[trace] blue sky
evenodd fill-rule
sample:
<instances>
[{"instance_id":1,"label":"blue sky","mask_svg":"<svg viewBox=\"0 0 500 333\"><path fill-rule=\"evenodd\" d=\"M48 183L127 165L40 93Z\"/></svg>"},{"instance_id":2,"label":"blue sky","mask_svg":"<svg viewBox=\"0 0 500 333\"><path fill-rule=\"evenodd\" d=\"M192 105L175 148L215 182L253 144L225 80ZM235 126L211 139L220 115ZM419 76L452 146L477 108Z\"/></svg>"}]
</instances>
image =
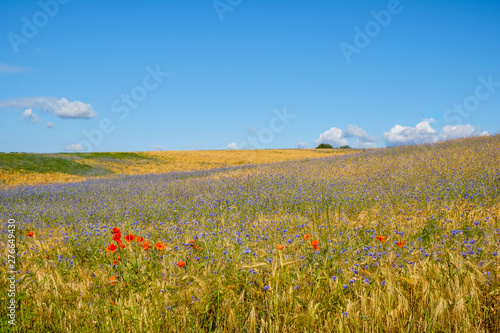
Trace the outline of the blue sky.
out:
<instances>
[{"instance_id":1,"label":"blue sky","mask_svg":"<svg viewBox=\"0 0 500 333\"><path fill-rule=\"evenodd\" d=\"M0 6L0 152L124 151L314 147L322 141L337 146L348 144L355 147L380 147L419 142L429 142L462 136L499 133L500 119L500 1L433 1L429 0L373 1L249 1L245 0L195 1L104 1L52 0L30 1L2 0Z\"/></svg>"}]
</instances>

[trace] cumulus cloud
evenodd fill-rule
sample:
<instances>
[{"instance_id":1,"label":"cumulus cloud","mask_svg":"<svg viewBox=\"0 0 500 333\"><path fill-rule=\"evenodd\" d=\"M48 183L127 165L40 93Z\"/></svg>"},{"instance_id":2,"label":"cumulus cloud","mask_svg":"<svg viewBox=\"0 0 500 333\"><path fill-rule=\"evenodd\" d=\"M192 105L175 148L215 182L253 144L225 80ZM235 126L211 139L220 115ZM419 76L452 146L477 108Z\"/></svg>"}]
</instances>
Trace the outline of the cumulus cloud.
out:
<instances>
[{"instance_id":1,"label":"cumulus cloud","mask_svg":"<svg viewBox=\"0 0 500 333\"><path fill-rule=\"evenodd\" d=\"M318 139L314 140L317 145L322 143L326 143L330 144L334 146L343 146L348 144L347 140L344 137L342 129L335 127L333 127L321 134Z\"/></svg>"},{"instance_id":2,"label":"cumulus cloud","mask_svg":"<svg viewBox=\"0 0 500 333\"><path fill-rule=\"evenodd\" d=\"M0 108L7 107L15 107L32 108L39 107L45 110L53 113L60 118L79 119L86 119L95 117L97 115L90 104L84 103L80 101L69 101L65 98L49 97L25 97L21 98L17 98L4 100L0 100Z\"/></svg>"},{"instance_id":3,"label":"cumulus cloud","mask_svg":"<svg viewBox=\"0 0 500 333\"><path fill-rule=\"evenodd\" d=\"M41 121L38 116L34 113L30 107L23 112L22 117L25 121L33 123L36 123Z\"/></svg>"},{"instance_id":4,"label":"cumulus cloud","mask_svg":"<svg viewBox=\"0 0 500 333\"><path fill-rule=\"evenodd\" d=\"M85 149L81 144L77 143L73 144L72 144L65 147L64 149L67 151L77 152L84 151Z\"/></svg>"},{"instance_id":5,"label":"cumulus cloud","mask_svg":"<svg viewBox=\"0 0 500 333\"><path fill-rule=\"evenodd\" d=\"M349 125L344 132L344 137L355 137L363 140L364 141L375 141L368 133L358 126L354 125Z\"/></svg>"},{"instance_id":6,"label":"cumulus cloud","mask_svg":"<svg viewBox=\"0 0 500 333\"><path fill-rule=\"evenodd\" d=\"M448 125L442 128L442 132L440 136L441 139L446 140L474 136L486 136L491 134L486 131L478 131L475 127L470 124L466 125L456 125L458 126Z\"/></svg>"},{"instance_id":7,"label":"cumulus cloud","mask_svg":"<svg viewBox=\"0 0 500 333\"><path fill-rule=\"evenodd\" d=\"M396 146L408 144L414 144L434 142L438 140L439 135L437 131L432 128L431 123L435 119L425 119L414 127L407 127L399 125L395 125L389 132L384 132L383 137L385 141L388 146Z\"/></svg>"},{"instance_id":8,"label":"cumulus cloud","mask_svg":"<svg viewBox=\"0 0 500 333\"><path fill-rule=\"evenodd\" d=\"M237 143L233 143L235 142L228 144L227 148L231 150L235 150L240 149L240 148Z\"/></svg>"},{"instance_id":9,"label":"cumulus cloud","mask_svg":"<svg viewBox=\"0 0 500 333\"><path fill-rule=\"evenodd\" d=\"M297 148L302 149L307 147L307 143L303 142L298 142L297 147Z\"/></svg>"},{"instance_id":10,"label":"cumulus cloud","mask_svg":"<svg viewBox=\"0 0 500 333\"><path fill-rule=\"evenodd\" d=\"M343 134L344 138L356 138L356 139L353 145L354 148L375 148L377 140L368 134L368 133L358 126L354 125L349 125L345 130Z\"/></svg>"},{"instance_id":11,"label":"cumulus cloud","mask_svg":"<svg viewBox=\"0 0 500 333\"><path fill-rule=\"evenodd\" d=\"M348 138L355 138L355 141L352 146L355 148L372 148L376 147L377 139L374 138L361 128L355 125L349 125L345 130L335 127L333 127L321 134L319 138L315 140L315 144L326 143L333 145L331 146L338 147L348 145Z\"/></svg>"},{"instance_id":12,"label":"cumulus cloud","mask_svg":"<svg viewBox=\"0 0 500 333\"><path fill-rule=\"evenodd\" d=\"M440 140L447 140L466 137L477 136L486 136L491 134L486 131L480 131L475 127L470 124L464 125L459 125L455 126L451 125L444 126L440 134L430 124L435 120L431 119L426 119L419 123L414 127L407 127L399 125L395 125L389 132L384 132L383 138L388 146L395 146L408 144L431 143Z\"/></svg>"},{"instance_id":13,"label":"cumulus cloud","mask_svg":"<svg viewBox=\"0 0 500 333\"><path fill-rule=\"evenodd\" d=\"M51 122L47 122L46 125L47 128L53 128L56 126Z\"/></svg>"},{"instance_id":14,"label":"cumulus cloud","mask_svg":"<svg viewBox=\"0 0 500 333\"><path fill-rule=\"evenodd\" d=\"M62 98L49 106L48 104L47 109L52 109L55 115L64 118L81 118L85 119L95 117L96 115L91 105L78 101L69 102L66 98Z\"/></svg>"}]
</instances>

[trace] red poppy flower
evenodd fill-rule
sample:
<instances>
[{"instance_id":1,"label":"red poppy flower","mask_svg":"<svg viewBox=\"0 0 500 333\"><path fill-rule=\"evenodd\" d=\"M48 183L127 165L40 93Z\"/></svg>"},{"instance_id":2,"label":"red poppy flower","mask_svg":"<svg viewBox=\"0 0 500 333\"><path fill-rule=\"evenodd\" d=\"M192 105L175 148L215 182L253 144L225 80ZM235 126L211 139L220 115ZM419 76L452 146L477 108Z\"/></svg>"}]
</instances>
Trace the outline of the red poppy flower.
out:
<instances>
[{"instance_id":1,"label":"red poppy flower","mask_svg":"<svg viewBox=\"0 0 500 333\"><path fill-rule=\"evenodd\" d=\"M177 265L182 268L183 267L185 266L185 262L181 261L177 262Z\"/></svg>"},{"instance_id":2,"label":"red poppy flower","mask_svg":"<svg viewBox=\"0 0 500 333\"><path fill-rule=\"evenodd\" d=\"M137 236L136 241L139 243L143 242L144 238L142 237L138 237Z\"/></svg>"},{"instance_id":3,"label":"red poppy flower","mask_svg":"<svg viewBox=\"0 0 500 333\"><path fill-rule=\"evenodd\" d=\"M157 250L161 250L165 249L165 245L163 243L159 242L158 241L155 245L155 246Z\"/></svg>"},{"instance_id":4,"label":"red poppy flower","mask_svg":"<svg viewBox=\"0 0 500 333\"><path fill-rule=\"evenodd\" d=\"M141 245L142 247L145 251L149 251L150 247L150 246L149 242L145 242L145 243Z\"/></svg>"},{"instance_id":5,"label":"red poppy flower","mask_svg":"<svg viewBox=\"0 0 500 333\"><path fill-rule=\"evenodd\" d=\"M113 265L117 265L117 261L115 260L113 260Z\"/></svg>"},{"instance_id":6,"label":"red poppy flower","mask_svg":"<svg viewBox=\"0 0 500 333\"><path fill-rule=\"evenodd\" d=\"M48 255L46 256L47 260L50 256Z\"/></svg>"},{"instance_id":7,"label":"red poppy flower","mask_svg":"<svg viewBox=\"0 0 500 333\"><path fill-rule=\"evenodd\" d=\"M283 250L284 249L284 245L277 244L279 245L276 245L277 250Z\"/></svg>"},{"instance_id":8,"label":"red poppy flower","mask_svg":"<svg viewBox=\"0 0 500 333\"><path fill-rule=\"evenodd\" d=\"M113 285L114 285L115 281L116 283L117 278L116 276L112 276L108 279L110 280L110 284Z\"/></svg>"},{"instance_id":9,"label":"red poppy flower","mask_svg":"<svg viewBox=\"0 0 500 333\"><path fill-rule=\"evenodd\" d=\"M311 236L311 234L304 234L303 236L304 240L308 240Z\"/></svg>"},{"instance_id":10,"label":"red poppy flower","mask_svg":"<svg viewBox=\"0 0 500 333\"><path fill-rule=\"evenodd\" d=\"M117 249L117 246L113 244L110 244L106 249L107 253L108 252L114 253Z\"/></svg>"},{"instance_id":11,"label":"red poppy flower","mask_svg":"<svg viewBox=\"0 0 500 333\"><path fill-rule=\"evenodd\" d=\"M376 236L375 239L380 241L381 242L387 242L385 241L386 237L387 236L378 235L380 236Z\"/></svg>"},{"instance_id":12,"label":"red poppy flower","mask_svg":"<svg viewBox=\"0 0 500 333\"><path fill-rule=\"evenodd\" d=\"M117 233L115 235L114 233L112 240L117 242L120 243L121 243L121 234Z\"/></svg>"},{"instance_id":13,"label":"red poppy flower","mask_svg":"<svg viewBox=\"0 0 500 333\"><path fill-rule=\"evenodd\" d=\"M121 233L120 229L116 228L113 228L111 231L112 234Z\"/></svg>"},{"instance_id":14,"label":"red poppy flower","mask_svg":"<svg viewBox=\"0 0 500 333\"><path fill-rule=\"evenodd\" d=\"M197 246L198 245L192 244L191 243L191 247L196 248L194 249L199 250L202 248Z\"/></svg>"},{"instance_id":15,"label":"red poppy flower","mask_svg":"<svg viewBox=\"0 0 500 333\"><path fill-rule=\"evenodd\" d=\"M120 259L122 258L118 256L116 259L118 261L122 260Z\"/></svg>"},{"instance_id":16,"label":"red poppy flower","mask_svg":"<svg viewBox=\"0 0 500 333\"><path fill-rule=\"evenodd\" d=\"M405 247L404 243L405 245L405 240L400 241L402 242L396 242L396 245L401 248L404 248Z\"/></svg>"},{"instance_id":17,"label":"red poppy flower","mask_svg":"<svg viewBox=\"0 0 500 333\"><path fill-rule=\"evenodd\" d=\"M33 231L29 231L27 235L27 236L32 237L33 237L34 233Z\"/></svg>"},{"instance_id":18,"label":"red poppy flower","mask_svg":"<svg viewBox=\"0 0 500 333\"><path fill-rule=\"evenodd\" d=\"M188 242L193 243L195 242L195 240L191 240Z\"/></svg>"},{"instance_id":19,"label":"red poppy flower","mask_svg":"<svg viewBox=\"0 0 500 333\"><path fill-rule=\"evenodd\" d=\"M127 240L129 242L133 241L135 237L133 234L129 234L125 236L125 240Z\"/></svg>"},{"instance_id":20,"label":"red poppy flower","mask_svg":"<svg viewBox=\"0 0 500 333\"><path fill-rule=\"evenodd\" d=\"M316 251L320 250L319 249L319 241L317 240L313 240L312 242L311 240L311 245L314 249Z\"/></svg>"}]
</instances>

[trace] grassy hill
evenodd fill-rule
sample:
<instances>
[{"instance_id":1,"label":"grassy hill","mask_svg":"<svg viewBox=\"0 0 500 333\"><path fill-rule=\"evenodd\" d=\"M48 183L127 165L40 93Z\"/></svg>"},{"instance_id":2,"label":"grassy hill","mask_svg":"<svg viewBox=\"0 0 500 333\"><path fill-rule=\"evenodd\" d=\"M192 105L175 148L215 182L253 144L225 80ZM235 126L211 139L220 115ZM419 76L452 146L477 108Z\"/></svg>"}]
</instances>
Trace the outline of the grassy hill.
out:
<instances>
[{"instance_id":1,"label":"grassy hill","mask_svg":"<svg viewBox=\"0 0 500 333\"><path fill-rule=\"evenodd\" d=\"M46 154L24 153L0 153L0 188L9 188L21 185L31 185L80 181L91 178L98 178L121 175L130 175L184 171L204 170L235 166L264 164L295 160L300 160L358 152L358 150L332 149L287 149L285 150L230 150L208 151L168 151L146 152L74 153Z\"/></svg>"}]
</instances>

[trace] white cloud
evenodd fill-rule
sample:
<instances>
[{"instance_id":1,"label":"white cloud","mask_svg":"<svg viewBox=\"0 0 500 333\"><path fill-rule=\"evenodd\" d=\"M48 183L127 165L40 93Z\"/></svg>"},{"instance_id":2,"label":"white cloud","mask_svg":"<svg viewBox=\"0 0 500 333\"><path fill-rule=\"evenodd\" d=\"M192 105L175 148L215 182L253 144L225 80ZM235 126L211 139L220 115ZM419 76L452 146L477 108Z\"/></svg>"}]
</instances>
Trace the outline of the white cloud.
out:
<instances>
[{"instance_id":1,"label":"white cloud","mask_svg":"<svg viewBox=\"0 0 500 333\"><path fill-rule=\"evenodd\" d=\"M377 140L368 134L368 133L358 126L354 125L349 125L343 133L343 137L348 138L352 137L356 139L353 145L354 148L375 148Z\"/></svg>"},{"instance_id":2,"label":"white cloud","mask_svg":"<svg viewBox=\"0 0 500 333\"><path fill-rule=\"evenodd\" d=\"M297 147L297 148L302 149L307 147L307 143L303 142L298 142Z\"/></svg>"},{"instance_id":3,"label":"white cloud","mask_svg":"<svg viewBox=\"0 0 500 333\"><path fill-rule=\"evenodd\" d=\"M30 69L26 68L8 65L3 63L0 63L0 74L20 73L21 73L30 71L28 70Z\"/></svg>"},{"instance_id":4,"label":"white cloud","mask_svg":"<svg viewBox=\"0 0 500 333\"><path fill-rule=\"evenodd\" d=\"M314 140L317 145L321 143L326 143L330 144L334 146L343 146L348 144L347 140L346 140L343 135L343 131L339 128L333 127L321 134L318 139Z\"/></svg>"},{"instance_id":5,"label":"white cloud","mask_svg":"<svg viewBox=\"0 0 500 333\"><path fill-rule=\"evenodd\" d=\"M375 148L376 146L377 139L374 138L361 128L355 125L350 125L344 130L339 128L333 127L321 134L319 138L315 140L315 144L326 143L333 145L331 146L338 147L348 145L348 142L347 138L355 138L355 141L352 146L355 148Z\"/></svg>"},{"instance_id":6,"label":"white cloud","mask_svg":"<svg viewBox=\"0 0 500 333\"><path fill-rule=\"evenodd\" d=\"M22 98L18 98L3 100L0 101L0 108L5 107L17 107L32 108L39 107L45 110L48 110L52 112L57 116L61 118L82 119L94 118L96 115L91 105L80 101L69 101L65 98L49 97L24 97Z\"/></svg>"},{"instance_id":7,"label":"white cloud","mask_svg":"<svg viewBox=\"0 0 500 333\"><path fill-rule=\"evenodd\" d=\"M47 122L46 125L47 128L55 128L55 125L51 122Z\"/></svg>"},{"instance_id":8,"label":"white cloud","mask_svg":"<svg viewBox=\"0 0 500 333\"><path fill-rule=\"evenodd\" d=\"M432 128L431 123L435 120L431 119L425 119L414 127L407 127L399 125L395 125L389 132L384 132L383 137L385 141L388 146L395 146L409 144L416 144L423 143L436 142L439 136L437 131Z\"/></svg>"},{"instance_id":9,"label":"white cloud","mask_svg":"<svg viewBox=\"0 0 500 333\"><path fill-rule=\"evenodd\" d=\"M91 118L96 116L96 114L93 110L92 105L84 103L80 101L76 101L70 102L65 98L61 98L61 99L52 104L45 107L48 109L52 109L55 115L64 118Z\"/></svg>"},{"instance_id":10,"label":"white cloud","mask_svg":"<svg viewBox=\"0 0 500 333\"><path fill-rule=\"evenodd\" d=\"M440 140L447 140L466 137L477 136L486 136L491 134L486 131L480 131L470 124L464 125L455 125L457 126L450 125L444 126L440 134L430 125L435 120L431 119L425 119L414 127L405 127L400 125L396 125L388 132L384 132L383 138L388 146L395 146L408 144L431 143Z\"/></svg>"},{"instance_id":11,"label":"white cloud","mask_svg":"<svg viewBox=\"0 0 500 333\"><path fill-rule=\"evenodd\" d=\"M24 120L32 123L36 123L41 121L38 116L34 113L33 113L31 108L28 108L23 112L22 117Z\"/></svg>"},{"instance_id":12,"label":"white cloud","mask_svg":"<svg viewBox=\"0 0 500 333\"><path fill-rule=\"evenodd\" d=\"M363 141L372 141L372 142L376 141L375 139L371 137L368 133L358 126L354 125L349 125L344 132L344 137L354 137L358 138Z\"/></svg>"},{"instance_id":13,"label":"white cloud","mask_svg":"<svg viewBox=\"0 0 500 333\"><path fill-rule=\"evenodd\" d=\"M84 151L85 149L81 144L77 143L69 145L64 148L66 151L70 151L77 152Z\"/></svg>"},{"instance_id":14,"label":"white cloud","mask_svg":"<svg viewBox=\"0 0 500 333\"><path fill-rule=\"evenodd\" d=\"M228 149L232 150L236 150L241 148L234 142L227 145Z\"/></svg>"},{"instance_id":15,"label":"white cloud","mask_svg":"<svg viewBox=\"0 0 500 333\"><path fill-rule=\"evenodd\" d=\"M357 139L356 140L352 146L354 148L376 148L377 146L376 142L362 141L361 141Z\"/></svg>"},{"instance_id":16,"label":"white cloud","mask_svg":"<svg viewBox=\"0 0 500 333\"><path fill-rule=\"evenodd\" d=\"M442 128L442 132L440 136L441 139L446 140L474 136L486 136L491 134L485 131L479 132L475 127L470 124L466 125L456 125L458 126L448 125Z\"/></svg>"},{"instance_id":17,"label":"white cloud","mask_svg":"<svg viewBox=\"0 0 500 333\"><path fill-rule=\"evenodd\" d=\"M152 151L164 151L168 150L168 149L161 145L157 145L153 147Z\"/></svg>"}]
</instances>

